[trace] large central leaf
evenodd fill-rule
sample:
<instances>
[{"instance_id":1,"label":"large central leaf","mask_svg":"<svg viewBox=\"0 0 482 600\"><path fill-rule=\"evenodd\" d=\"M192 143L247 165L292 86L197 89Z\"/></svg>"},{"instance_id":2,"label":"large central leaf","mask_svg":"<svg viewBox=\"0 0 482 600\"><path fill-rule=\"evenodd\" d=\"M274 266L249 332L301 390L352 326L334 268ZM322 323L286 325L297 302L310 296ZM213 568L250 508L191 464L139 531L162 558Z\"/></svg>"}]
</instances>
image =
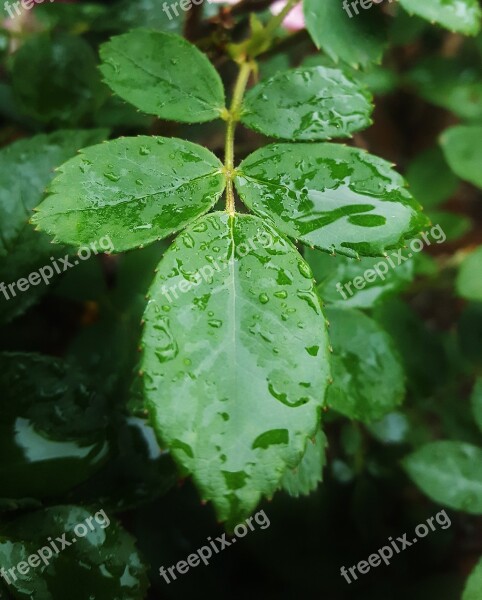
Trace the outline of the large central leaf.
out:
<instances>
[{"instance_id":1,"label":"large central leaf","mask_svg":"<svg viewBox=\"0 0 482 600\"><path fill-rule=\"evenodd\" d=\"M293 467L301 460L308 437L315 435L329 374L326 326L309 268L291 244L256 217L215 213L201 219L180 236L165 255L151 289L145 320L143 369L147 402L155 428L163 441L169 445L176 460L193 474L204 498L213 500L220 518L234 522L246 517L255 507L261 496L274 494L287 467Z\"/></svg>"},{"instance_id":2,"label":"large central leaf","mask_svg":"<svg viewBox=\"0 0 482 600\"><path fill-rule=\"evenodd\" d=\"M225 182L220 161L208 150L191 142L170 138L139 136L135 138L122 138L85 149L80 155L64 164L48 191L50 195L40 205L32 220L41 229L67 244L82 245L109 236L116 251L122 251L143 245L170 235L210 209L224 190Z\"/></svg>"},{"instance_id":3,"label":"large central leaf","mask_svg":"<svg viewBox=\"0 0 482 600\"><path fill-rule=\"evenodd\" d=\"M270 219L277 229L291 237L298 238L305 243L329 252L336 252L352 257L381 255L388 249L403 245L404 240L417 234L428 222L421 212L421 208L405 187L404 179L384 160L358 149L335 144L320 143L316 144L274 144L257 150L240 164L235 182L242 199L249 208L262 217Z\"/></svg>"}]
</instances>

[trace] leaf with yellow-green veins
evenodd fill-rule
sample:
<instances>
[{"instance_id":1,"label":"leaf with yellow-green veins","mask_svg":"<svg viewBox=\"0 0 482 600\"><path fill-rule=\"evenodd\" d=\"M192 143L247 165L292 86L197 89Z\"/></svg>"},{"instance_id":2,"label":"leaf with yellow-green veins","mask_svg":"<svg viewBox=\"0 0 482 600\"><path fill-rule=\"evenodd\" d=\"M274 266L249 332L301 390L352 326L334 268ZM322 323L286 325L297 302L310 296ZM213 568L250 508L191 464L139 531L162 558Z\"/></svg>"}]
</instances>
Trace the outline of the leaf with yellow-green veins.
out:
<instances>
[{"instance_id":1,"label":"leaf with yellow-green veins","mask_svg":"<svg viewBox=\"0 0 482 600\"><path fill-rule=\"evenodd\" d=\"M225 107L225 95L221 78L206 56L193 45L178 35L142 29L138 29L115 37L101 46L100 53L102 63L100 68L107 84L119 96L146 113L155 115L163 119L191 123L201 123L219 118Z\"/></svg>"},{"instance_id":2,"label":"leaf with yellow-green veins","mask_svg":"<svg viewBox=\"0 0 482 600\"><path fill-rule=\"evenodd\" d=\"M78 156L68 161L59 169L60 173L50 185L46 199L37 207L32 223L59 241L77 246L88 244L107 236L111 239L115 253L148 244L165 237L182 228L212 208L224 190L225 180L220 161L208 150L193 143L173 138L139 136L135 138L122 138L84 149Z\"/></svg>"},{"instance_id":3,"label":"leaf with yellow-green veins","mask_svg":"<svg viewBox=\"0 0 482 600\"><path fill-rule=\"evenodd\" d=\"M313 68L303 68L281 72L269 79L258 84L247 93L243 106L241 120L243 124L266 135L287 140L323 140L348 137L353 133L367 127L371 124L370 116L373 108L371 94L360 84L351 79L339 69L318 66Z\"/></svg>"},{"instance_id":4,"label":"leaf with yellow-green veins","mask_svg":"<svg viewBox=\"0 0 482 600\"><path fill-rule=\"evenodd\" d=\"M403 246L405 240L413 237L429 224L419 205L407 189L404 179L384 160L359 149L330 143L302 144L283 143L266 146L249 155L236 170L235 185L243 201L253 212L270 221L279 231L306 244L331 253L337 253L351 257L383 255L386 250Z\"/></svg>"},{"instance_id":5,"label":"leaf with yellow-green veins","mask_svg":"<svg viewBox=\"0 0 482 600\"><path fill-rule=\"evenodd\" d=\"M303 455L307 441L317 430L329 376L328 343L325 322L309 268L292 244L255 216L214 213L200 219L180 235L164 256L151 289L145 316L142 365L146 403L159 438L169 447L175 460L193 476L203 498L213 501L219 518L233 524L247 517L263 496L271 497L279 486L286 469L296 467Z\"/></svg>"}]
</instances>

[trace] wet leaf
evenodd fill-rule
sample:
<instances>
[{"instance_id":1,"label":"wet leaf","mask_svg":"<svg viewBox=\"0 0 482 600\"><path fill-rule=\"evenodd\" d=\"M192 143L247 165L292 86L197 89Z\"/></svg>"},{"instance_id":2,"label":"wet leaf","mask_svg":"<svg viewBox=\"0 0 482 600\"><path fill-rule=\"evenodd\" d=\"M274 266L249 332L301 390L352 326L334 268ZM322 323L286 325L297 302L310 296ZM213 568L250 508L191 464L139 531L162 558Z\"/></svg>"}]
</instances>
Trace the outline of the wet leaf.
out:
<instances>
[{"instance_id":1,"label":"wet leaf","mask_svg":"<svg viewBox=\"0 0 482 600\"><path fill-rule=\"evenodd\" d=\"M307 495L314 491L323 479L323 469L326 463L326 452L327 440L325 435L320 429L314 439L307 442L306 450L299 465L292 470L287 470L282 479L282 489L287 492L290 496L297 497L301 495Z\"/></svg>"},{"instance_id":2,"label":"wet leaf","mask_svg":"<svg viewBox=\"0 0 482 600\"><path fill-rule=\"evenodd\" d=\"M282 72L269 79L258 84L247 93L244 103L241 121L247 126L266 135L289 140L324 140L335 138L351 137L351 133L367 127L371 124L370 115L372 111L371 96L367 90L346 76L340 69L320 67L304 68Z\"/></svg>"},{"instance_id":3,"label":"wet leaf","mask_svg":"<svg viewBox=\"0 0 482 600\"><path fill-rule=\"evenodd\" d=\"M440 141L448 163L453 172L461 178L472 183L482 189L482 172L481 168L482 158L482 125L459 125L446 130L442 135Z\"/></svg>"},{"instance_id":4,"label":"wet leaf","mask_svg":"<svg viewBox=\"0 0 482 600\"><path fill-rule=\"evenodd\" d=\"M371 63L381 61L386 38L384 22L379 11L374 7L369 11L361 10L352 8L352 4L347 3L348 8L344 10L343 3L339 0L303 0L306 27L317 47L322 49L335 61L341 60L354 67L365 66Z\"/></svg>"},{"instance_id":5,"label":"wet leaf","mask_svg":"<svg viewBox=\"0 0 482 600\"><path fill-rule=\"evenodd\" d=\"M459 295L466 299L476 301L482 301L482 281L481 277L482 269L482 247L478 247L476 250L468 255L460 266L456 282L456 288Z\"/></svg>"},{"instance_id":6,"label":"wet leaf","mask_svg":"<svg viewBox=\"0 0 482 600\"><path fill-rule=\"evenodd\" d=\"M136 30L115 37L101 46L100 53L103 63L100 67L106 82L116 94L148 114L153 114L163 119L192 123L201 123L219 118L225 105L224 88L219 75L207 58L196 47L177 35L145 30Z\"/></svg>"},{"instance_id":7,"label":"wet leaf","mask_svg":"<svg viewBox=\"0 0 482 600\"><path fill-rule=\"evenodd\" d=\"M85 149L75 158L64 164L48 190L49 195L39 206L32 222L57 240L79 246L109 236L116 252L138 247L168 236L209 210L224 191L225 181L220 161L208 150L190 142L171 138L139 136L135 138L122 138Z\"/></svg>"},{"instance_id":8,"label":"wet leaf","mask_svg":"<svg viewBox=\"0 0 482 600\"><path fill-rule=\"evenodd\" d=\"M388 249L402 246L405 239L415 236L429 222L421 212L421 208L405 187L404 179L384 160L358 149L335 144L321 143L317 144L273 144L256 151L245 159L238 168L235 183L243 202L258 215L271 221L280 231L309 245L331 253L335 252L351 257L364 256L380 256Z\"/></svg>"},{"instance_id":9,"label":"wet leaf","mask_svg":"<svg viewBox=\"0 0 482 600\"><path fill-rule=\"evenodd\" d=\"M103 510L90 509L73 506L57 506L28 514L0 527L0 563L6 570L14 568L15 580L11 576L9 587L18 599L55 600L67 596L72 600L85 600L89 598L116 600L142 600L147 590L146 566L142 562L133 537L129 534ZM17 568L20 562L26 562L28 557L36 554L35 567L28 563L20 569L27 574L21 574ZM51 547L50 540L56 545Z\"/></svg>"},{"instance_id":10,"label":"wet leaf","mask_svg":"<svg viewBox=\"0 0 482 600\"><path fill-rule=\"evenodd\" d=\"M286 469L295 467L301 460L307 439L316 433L329 374L327 337L324 318L314 288L310 270L291 244L255 216L215 213L199 220L177 238L160 264L145 315L143 370L146 399L157 434L168 445L174 458L187 472L191 472L203 498L213 501L219 518L235 524L254 510L262 495L271 496L278 487Z\"/></svg>"},{"instance_id":11,"label":"wet leaf","mask_svg":"<svg viewBox=\"0 0 482 600\"><path fill-rule=\"evenodd\" d=\"M455 32L459 32L468 35L476 35L480 29L480 23L482 16L482 12L477 0L424 0L424 2L419 2L416 0L399 0L402 7L410 14L414 14L423 18L433 23L437 23L445 28Z\"/></svg>"},{"instance_id":12,"label":"wet leaf","mask_svg":"<svg viewBox=\"0 0 482 600\"><path fill-rule=\"evenodd\" d=\"M330 324L330 339L333 347L332 366L333 384L328 388L327 402L330 407L350 418L369 423L380 419L401 404L405 395L404 371L394 345L387 333L373 320L357 310L330 308L325 311Z\"/></svg>"},{"instance_id":13,"label":"wet leaf","mask_svg":"<svg viewBox=\"0 0 482 600\"><path fill-rule=\"evenodd\" d=\"M466 583L462 596L462 600L480 600L481 596L482 584L482 559L480 559L477 565L476 565Z\"/></svg>"},{"instance_id":14,"label":"wet leaf","mask_svg":"<svg viewBox=\"0 0 482 600\"><path fill-rule=\"evenodd\" d=\"M469 444L455 441L437 441L425 445L403 459L403 465L409 476L422 491L434 501L454 509L474 514L482 514L482 449Z\"/></svg>"},{"instance_id":15,"label":"wet leaf","mask_svg":"<svg viewBox=\"0 0 482 600\"><path fill-rule=\"evenodd\" d=\"M66 492L85 480L102 466L108 458L109 446L107 435L108 416L104 399L91 388L86 378L73 367L59 360L34 354L14 353L1 353L0 358L0 403L2 418L0 425L0 453L2 460L0 467L2 506L8 506L8 501L16 501L25 498L42 499L51 498Z\"/></svg>"},{"instance_id":16,"label":"wet leaf","mask_svg":"<svg viewBox=\"0 0 482 600\"><path fill-rule=\"evenodd\" d=\"M18 141L0 150L0 281L7 285L25 277L39 268L50 263L50 257L67 254L65 248L53 247L48 236L36 232L28 223L32 210L41 200L45 188L54 176L54 169L76 153L81 147L99 142L107 136L108 130L96 129L94 130L61 130L47 135L41 134L28 139ZM0 293L0 319L7 321L21 313L47 291L48 287L41 282L21 293L16 287L9 291Z\"/></svg>"}]
</instances>

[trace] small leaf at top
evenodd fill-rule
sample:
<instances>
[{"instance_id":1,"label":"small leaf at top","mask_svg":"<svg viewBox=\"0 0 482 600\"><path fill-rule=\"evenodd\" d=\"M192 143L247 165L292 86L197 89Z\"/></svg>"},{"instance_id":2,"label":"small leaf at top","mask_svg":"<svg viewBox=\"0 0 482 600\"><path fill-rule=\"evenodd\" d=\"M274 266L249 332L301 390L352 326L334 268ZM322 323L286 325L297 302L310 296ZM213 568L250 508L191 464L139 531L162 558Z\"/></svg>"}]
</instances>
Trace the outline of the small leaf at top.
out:
<instances>
[{"instance_id":1,"label":"small leaf at top","mask_svg":"<svg viewBox=\"0 0 482 600\"><path fill-rule=\"evenodd\" d=\"M242 199L249 208L262 217L270 219L275 227L289 236L328 252L336 252L350 257L382 255L386 250L403 245L405 239L415 236L428 222L420 207L405 187L404 179L384 160L359 149L335 144L319 143L315 144L275 144L259 149L245 159L238 168L235 183Z\"/></svg>"},{"instance_id":2,"label":"small leaf at top","mask_svg":"<svg viewBox=\"0 0 482 600\"><path fill-rule=\"evenodd\" d=\"M400 0L400 3L407 12L421 17L433 23L434 22L451 31L458 32L468 35L476 35L480 30L480 24L482 16L482 12L478 0L425 0L421 2L417 0Z\"/></svg>"},{"instance_id":3,"label":"small leaf at top","mask_svg":"<svg viewBox=\"0 0 482 600\"><path fill-rule=\"evenodd\" d=\"M374 62L379 63L381 61L386 39L384 20L377 7L373 6L370 11L362 9L355 3L348 2L344 3L340 0L303 0L304 12L307 29L318 48L322 48L334 61L342 60L353 67L366 66Z\"/></svg>"},{"instance_id":4,"label":"small leaf at top","mask_svg":"<svg viewBox=\"0 0 482 600\"><path fill-rule=\"evenodd\" d=\"M206 56L193 45L181 37L174 34L139 29L113 38L101 46L100 53L103 62L100 68L108 85L121 97L146 113L155 115L163 119L191 123L201 123L219 118L225 106L225 98L223 84L217 72Z\"/></svg>"},{"instance_id":5,"label":"small leaf at top","mask_svg":"<svg viewBox=\"0 0 482 600\"><path fill-rule=\"evenodd\" d=\"M447 161L450 167L456 175L482 189L482 125L458 125L443 132L440 141L443 150Z\"/></svg>"},{"instance_id":6,"label":"small leaf at top","mask_svg":"<svg viewBox=\"0 0 482 600\"><path fill-rule=\"evenodd\" d=\"M213 206L224 190L225 180L220 162L210 151L193 143L173 138L139 136L135 138L122 138L84 149L78 156L63 165L48 190L49 195L39 206L32 220L39 228L63 242L78 246L109 236L115 251L119 252L144 245L172 234L206 212Z\"/></svg>"},{"instance_id":7,"label":"small leaf at top","mask_svg":"<svg viewBox=\"0 0 482 600\"><path fill-rule=\"evenodd\" d=\"M316 433L329 375L328 344L325 322L309 268L293 246L256 216L214 213L200 219L179 236L161 261L146 309L142 367L146 401L155 429L178 463L193 476L204 498L213 501L220 519L235 523L247 517L263 496L271 496L279 486L286 469L295 467L301 460L308 439Z\"/></svg>"},{"instance_id":8,"label":"small leaf at top","mask_svg":"<svg viewBox=\"0 0 482 600\"><path fill-rule=\"evenodd\" d=\"M346 76L341 70L319 66L312 68L303 68L282 72L267 80L260 83L250 90L245 98L241 120L247 126L266 135L289 140L325 140L333 138L350 137L353 132L365 128L371 124L370 115L372 111L371 94L362 86Z\"/></svg>"}]
</instances>

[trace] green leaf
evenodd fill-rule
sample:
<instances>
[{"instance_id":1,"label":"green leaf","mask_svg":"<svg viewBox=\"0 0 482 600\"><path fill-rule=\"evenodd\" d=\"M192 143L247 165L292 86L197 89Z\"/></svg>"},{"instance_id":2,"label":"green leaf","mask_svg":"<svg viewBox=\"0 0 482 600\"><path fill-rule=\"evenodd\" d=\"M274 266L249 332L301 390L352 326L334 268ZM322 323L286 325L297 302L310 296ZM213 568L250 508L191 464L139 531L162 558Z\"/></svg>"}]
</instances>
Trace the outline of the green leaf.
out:
<instances>
[{"instance_id":1,"label":"green leaf","mask_svg":"<svg viewBox=\"0 0 482 600\"><path fill-rule=\"evenodd\" d=\"M374 8L370 11L360 10L357 6L354 10L349 2L346 10L339 0L303 0L306 27L317 47L322 49L335 61L342 60L354 67L365 66L373 62L380 62L382 57L386 39L384 22L381 13Z\"/></svg>"},{"instance_id":2,"label":"green leaf","mask_svg":"<svg viewBox=\"0 0 482 600\"><path fill-rule=\"evenodd\" d=\"M428 222L420 211L420 207L407 190L403 178L384 160L358 149L334 144L321 143L317 144L273 144L257 150L243 161L236 172L235 184L244 203L257 214L272 221L273 225L282 232L307 244L331 253L337 252L350 257L382 255L386 250L403 245L405 239L415 236Z\"/></svg>"},{"instance_id":3,"label":"green leaf","mask_svg":"<svg viewBox=\"0 0 482 600\"><path fill-rule=\"evenodd\" d=\"M44 190L54 175L54 169L76 153L83 146L99 142L107 136L108 130L97 129L88 131L76 130L60 130L52 134L35 136L31 138L18 141L0 150L0 283L10 284L50 263L50 258L66 252L65 248L54 248L47 235L36 233L28 223L33 208L41 201ZM4 292L0 294L0 320L9 320L21 313L47 291L47 285L30 286L28 291L21 293L14 287L15 297L7 290L8 301Z\"/></svg>"},{"instance_id":4,"label":"green leaf","mask_svg":"<svg viewBox=\"0 0 482 600\"><path fill-rule=\"evenodd\" d=\"M136 30L113 38L101 46L100 53L103 63L100 68L108 85L122 98L148 114L153 114L163 119L192 123L201 123L219 118L225 107L225 100L223 84L217 72L204 54L187 41L177 35L145 30Z\"/></svg>"},{"instance_id":5,"label":"green leaf","mask_svg":"<svg viewBox=\"0 0 482 600\"><path fill-rule=\"evenodd\" d=\"M278 487L286 469L295 467L301 460L307 440L316 433L329 375L328 344L324 318L313 285L311 272L294 247L269 226L255 216L215 213L201 219L180 235L168 251L159 267L145 315L143 368L146 400L157 434L169 447L175 460L193 475L203 498L213 500L219 519L235 523L249 515L263 495L271 496Z\"/></svg>"},{"instance_id":6,"label":"green leaf","mask_svg":"<svg viewBox=\"0 0 482 600\"><path fill-rule=\"evenodd\" d=\"M472 183L482 189L482 171L480 167L482 160L482 125L479 126L475 125L469 126L459 125L444 131L440 139L441 145L448 163L453 172L461 178Z\"/></svg>"},{"instance_id":7,"label":"green leaf","mask_svg":"<svg viewBox=\"0 0 482 600\"><path fill-rule=\"evenodd\" d=\"M333 347L332 368L333 383L328 390L327 402L330 407L350 418L368 423L378 420L401 404L405 395L404 372L394 345L388 334L373 320L357 310L330 308L325 311L330 324L330 339Z\"/></svg>"},{"instance_id":8,"label":"green leaf","mask_svg":"<svg viewBox=\"0 0 482 600\"><path fill-rule=\"evenodd\" d=\"M351 137L351 133L367 127L371 124L370 115L372 111L371 96L366 90L339 70L319 66L312 68L303 68L282 72L269 79L258 84L247 93L243 106L241 120L248 127L269 136L290 140L326 140L335 137Z\"/></svg>"},{"instance_id":9,"label":"green leaf","mask_svg":"<svg viewBox=\"0 0 482 600\"><path fill-rule=\"evenodd\" d=\"M332 256L325 253L307 248L304 253L305 258L313 271L318 285L317 290L324 303L336 306L341 306L355 308L370 308L382 301L388 296L406 287L413 280L414 262L409 259L398 266L398 257L392 261L396 268L392 268L386 258L378 258L364 257L358 260L353 259L342 256Z\"/></svg>"},{"instance_id":10,"label":"green leaf","mask_svg":"<svg viewBox=\"0 0 482 600\"><path fill-rule=\"evenodd\" d=\"M420 153L412 160L407 169L405 177L409 184L410 189L416 199L417 198L425 208L430 208L435 207L449 199L455 192L458 186L459 181L449 168L440 147L434 147Z\"/></svg>"},{"instance_id":11,"label":"green leaf","mask_svg":"<svg viewBox=\"0 0 482 600\"><path fill-rule=\"evenodd\" d=\"M478 0L424 0L424 2L419 2L416 0L400 0L400 3L405 10L411 14L414 14L434 23L434 22L454 32L459 32L468 35L475 35L479 32L482 13Z\"/></svg>"},{"instance_id":12,"label":"green leaf","mask_svg":"<svg viewBox=\"0 0 482 600\"><path fill-rule=\"evenodd\" d=\"M456 282L456 288L459 295L466 299L476 301L482 301L482 281L481 277L482 269L482 246L479 246L476 250L468 255L460 266Z\"/></svg>"},{"instance_id":13,"label":"green leaf","mask_svg":"<svg viewBox=\"0 0 482 600\"><path fill-rule=\"evenodd\" d=\"M482 432L482 377L478 377L476 381L471 397L472 409L476 422L478 426Z\"/></svg>"},{"instance_id":14,"label":"green leaf","mask_svg":"<svg viewBox=\"0 0 482 600\"><path fill-rule=\"evenodd\" d=\"M455 441L437 441L425 445L404 459L403 465L409 476L422 491L434 501L454 509L474 514L482 514L482 449L469 444Z\"/></svg>"},{"instance_id":15,"label":"green leaf","mask_svg":"<svg viewBox=\"0 0 482 600\"><path fill-rule=\"evenodd\" d=\"M16 598L34 598L38 600L56 600L65 596L72 600L84 600L90 597L129 600L142 600L145 596L148 585L145 566L142 562L133 537L129 534L103 510L90 509L74 506L57 506L21 516L0 528L0 564L7 569L16 568L20 561L25 562L29 556L37 554L38 566L32 567L30 561L21 569L26 575L15 569L16 579L10 576L8 589L13 591ZM48 541L56 540L57 544L50 546ZM40 548L46 560L41 559ZM67 543L63 548L62 537ZM51 548L50 554L46 551Z\"/></svg>"},{"instance_id":16,"label":"green leaf","mask_svg":"<svg viewBox=\"0 0 482 600\"><path fill-rule=\"evenodd\" d=\"M40 35L27 40L14 55L12 69L12 85L18 108L30 116L42 122L66 125L75 125L100 106L108 91L102 84L97 68L97 61L93 50L81 37L59 34L54 36Z\"/></svg>"},{"instance_id":17,"label":"green leaf","mask_svg":"<svg viewBox=\"0 0 482 600\"><path fill-rule=\"evenodd\" d=\"M171 138L140 136L134 138L122 138L85 149L76 157L63 165L48 190L49 195L39 206L31 222L58 240L78 246L109 235L116 252L122 251L147 244L165 237L182 228L211 208L223 192L225 181L220 161L208 150L190 142Z\"/></svg>"},{"instance_id":18,"label":"green leaf","mask_svg":"<svg viewBox=\"0 0 482 600\"><path fill-rule=\"evenodd\" d=\"M2 482L0 493L3 501L8 500L16 501L25 498L45 499L61 495L84 481L100 468L108 458L109 448L106 432L108 416L104 399L89 385L89 381L73 366L56 359L33 354L17 353L0 353L0 405L2 417L0 425L0 453L2 460L0 467L0 478Z\"/></svg>"},{"instance_id":19,"label":"green leaf","mask_svg":"<svg viewBox=\"0 0 482 600\"><path fill-rule=\"evenodd\" d=\"M323 469L326 463L326 452L327 440L325 435L321 430L317 433L315 438L307 443L306 450L300 463L295 469L286 471L282 480L282 489L287 492L290 496L297 497L301 495L307 495L316 490L319 484L323 479Z\"/></svg>"},{"instance_id":20,"label":"green leaf","mask_svg":"<svg viewBox=\"0 0 482 600\"><path fill-rule=\"evenodd\" d=\"M467 581L462 596L462 600L481 600L482 596L482 559L480 559L478 563L475 567Z\"/></svg>"},{"instance_id":21,"label":"green leaf","mask_svg":"<svg viewBox=\"0 0 482 600\"><path fill-rule=\"evenodd\" d=\"M459 57L450 58L442 57L430 57L424 59L411 70L405 78L417 89L418 94L428 102L446 109L454 113L463 119L476 120L482 119L482 70L479 59L475 61L469 61Z\"/></svg>"}]
</instances>

